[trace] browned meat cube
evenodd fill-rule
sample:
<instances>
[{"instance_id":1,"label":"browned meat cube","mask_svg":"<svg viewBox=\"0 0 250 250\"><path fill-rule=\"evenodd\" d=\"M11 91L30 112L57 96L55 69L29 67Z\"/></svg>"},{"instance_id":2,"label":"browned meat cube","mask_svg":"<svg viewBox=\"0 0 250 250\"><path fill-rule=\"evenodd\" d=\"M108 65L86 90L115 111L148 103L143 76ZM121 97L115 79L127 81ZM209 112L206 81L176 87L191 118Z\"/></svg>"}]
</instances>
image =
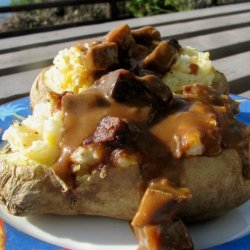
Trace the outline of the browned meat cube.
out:
<instances>
[{"instance_id":1,"label":"browned meat cube","mask_svg":"<svg viewBox=\"0 0 250 250\"><path fill-rule=\"evenodd\" d=\"M180 250L190 250L194 249L194 247L192 239L190 233L189 233L187 228L184 223L180 220L176 220L169 224L162 224L162 229L161 244L167 248L163 248L163 249Z\"/></svg>"},{"instance_id":2,"label":"browned meat cube","mask_svg":"<svg viewBox=\"0 0 250 250\"><path fill-rule=\"evenodd\" d=\"M176 188L171 185L168 180L164 179L160 179L160 180L152 182L146 190L142 199L138 210L132 222L132 226L137 227L141 227L152 224L158 224L164 222L168 222L172 221L182 208L186 204L191 201L192 196L190 192L187 188Z\"/></svg>"},{"instance_id":3,"label":"browned meat cube","mask_svg":"<svg viewBox=\"0 0 250 250\"><path fill-rule=\"evenodd\" d=\"M161 108L161 104L162 105L169 103L172 98L172 92L168 86L163 83L161 79L153 75L147 75L139 79L142 81L142 82L145 88L145 90L151 97L153 99L152 102L160 108Z\"/></svg>"},{"instance_id":4,"label":"browned meat cube","mask_svg":"<svg viewBox=\"0 0 250 250\"><path fill-rule=\"evenodd\" d=\"M176 220L168 223L159 224L155 225L150 225L140 228L135 228L135 234L139 242L139 249L142 250L190 250L194 249L192 239L184 223L180 220Z\"/></svg>"},{"instance_id":5,"label":"browned meat cube","mask_svg":"<svg viewBox=\"0 0 250 250\"><path fill-rule=\"evenodd\" d=\"M109 73L105 75L99 80L96 82L96 86L104 93L109 97L116 99L117 101L124 102L140 95L143 96L144 100L151 104L155 107L161 107L161 105L167 104L172 98L172 93L170 89L158 78L156 76L150 75L141 78L135 77L133 73L123 69L120 69Z\"/></svg>"},{"instance_id":6,"label":"browned meat cube","mask_svg":"<svg viewBox=\"0 0 250 250\"><path fill-rule=\"evenodd\" d=\"M143 67L146 69L152 70L164 74L171 67L175 60L177 51L175 47L170 43L165 41L163 41L159 43L159 44L154 50L154 51L145 58L143 63Z\"/></svg>"},{"instance_id":7,"label":"browned meat cube","mask_svg":"<svg viewBox=\"0 0 250 250\"><path fill-rule=\"evenodd\" d=\"M116 44L111 42L106 42L99 44L95 45L88 50L86 54L87 69L90 71L95 71L93 72L99 71L103 71L117 64L118 64L118 49Z\"/></svg>"},{"instance_id":8,"label":"browned meat cube","mask_svg":"<svg viewBox=\"0 0 250 250\"><path fill-rule=\"evenodd\" d=\"M144 27L139 29L133 30L131 32L133 36L134 40L135 38L136 43L144 45L151 45L155 40L155 42L159 42L161 39L161 37L160 32L153 27L151 26L146 26Z\"/></svg>"},{"instance_id":9,"label":"browned meat cube","mask_svg":"<svg viewBox=\"0 0 250 250\"><path fill-rule=\"evenodd\" d=\"M120 69L109 73L96 82L96 85L109 97L111 97L117 100L122 102L127 100L144 92L144 89L142 85L135 77L132 73L128 71L123 69Z\"/></svg>"},{"instance_id":10,"label":"browned meat cube","mask_svg":"<svg viewBox=\"0 0 250 250\"><path fill-rule=\"evenodd\" d=\"M139 242L139 249L146 250L189 250L193 249L193 245L192 240L184 224L180 220L176 220L175 218L183 207L186 204L191 201L192 195L188 188L176 188L170 184L170 183L166 178L152 181L144 194L137 212L131 224L134 228L135 234Z\"/></svg>"},{"instance_id":11,"label":"browned meat cube","mask_svg":"<svg viewBox=\"0 0 250 250\"><path fill-rule=\"evenodd\" d=\"M106 41L116 43L118 45L119 49L124 50L128 49L130 46L135 44L135 41L131 33L131 31L128 25L126 24L122 25L121 25L107 34L106 39Z\"/></svg>"},{"instance_id":12,"label":"browned meat cube","mask_svg":"<svg viewBox=\"0 0 250 250\"><path fill-rule=\"evenodd\" d=\"M97 127L95 132L94 133L92 141L95 143L107 143L114 146L119 146L127 144L131 141L131 134L135 132L134 131L130 131L128 124L119 118L117 117L113 117L107 116L102 119Z\"/></svg>"},{"instance_id":13,"label":"browned meat cube","mask_svg":"<svg viewBox=\"0 0 250 250\"><path fill-rule=\"evenodd\" d=\"M171 39L167 42L170 44L177 50L178 50L182 47L181 46L178 41L179 40L173 39Z\"/></svg>"},{"instance_id":14,"label":"browned meat cube","mask_svg":"<svg viewBox=\"0 0 250 250\"><path fill-rule=\"evenodd\" d=\"M100 44L103 42L100 40L89 41L89 40L86 41L82 40L84 41L80 41L74 45L82 51L85 52L94 46L98 45L96 44Z\"/></svg>"}]
</instances>

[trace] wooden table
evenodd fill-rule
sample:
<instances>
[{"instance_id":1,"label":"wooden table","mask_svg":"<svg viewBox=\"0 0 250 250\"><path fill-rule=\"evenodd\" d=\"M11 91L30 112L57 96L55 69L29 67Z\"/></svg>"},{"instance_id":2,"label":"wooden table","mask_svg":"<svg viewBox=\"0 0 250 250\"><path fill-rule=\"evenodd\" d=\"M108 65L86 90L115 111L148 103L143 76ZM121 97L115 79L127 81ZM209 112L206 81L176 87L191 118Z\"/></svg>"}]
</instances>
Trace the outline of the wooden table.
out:
<instances>
[{"instance_id":1,"label":"wooden table","mask_svg":"<svg viewBox=\"0 0 250 250\"><path fill-rule=\"evenodd\" d=\"M0 39L0 104L27 94L36 75L40 72L42 68L51 64L52 60L59 50L70 46L79 40L93 39L101 37L113 28L122 23L127 23L133 28L137 28L146 25L151 25L160 30L163 38L175 38L179 40L182 45L189 45L203 51L210 51L212 60L217 68L225 74L229 82L231 93L238 94L246 97L250 97L250 24L250 3L242 3L202 9L180 13L166 14L149 17L124 20L93 25L83 26L61 30L39 33L9 38Z\"/></svg>"}]
</instances>

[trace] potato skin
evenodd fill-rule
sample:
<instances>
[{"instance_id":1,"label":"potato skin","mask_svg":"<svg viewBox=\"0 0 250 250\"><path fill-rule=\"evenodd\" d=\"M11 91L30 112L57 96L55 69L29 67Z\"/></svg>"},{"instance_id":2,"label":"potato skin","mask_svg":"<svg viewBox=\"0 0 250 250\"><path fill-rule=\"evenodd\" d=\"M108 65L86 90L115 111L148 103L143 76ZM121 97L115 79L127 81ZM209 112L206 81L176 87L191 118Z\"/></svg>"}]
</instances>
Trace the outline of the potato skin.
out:
<instances>
[{"instance_id":1,"label":"potato skin","mask_svg":"<svg viewBox=\"0 0 250 250\"><path fill-rule=\"evenodd\" d=\"M86 176L77 175L78 187L72 190L67 189L62 181L55 174L52 169L41 166L17 166L9 165L6 159L9 153L4 155L4 159L0 160L0 201L7 209L11 213L15 215L48 214L75 215L83 214L88 215L99 215L128 220L132 220L138 208L143 194L140 187L142 183L139 169L135 167L119 168L114 168L109 170L104 178L98 170L86 178ZM188 187L191 191L193 195L193 200L185 207L180 216L187 221L192 221L203 220L218 216L227 211L242 204L250 198L250 180L245 179L242 174L242 164L239 154L233 150L224 150L221 154L215 157L191 157L184 160L176 169L180 174L179 181L179 187ZM169 177L174 174L166 172L165 177Z\"/></svg>"},{"instance_id":2,"label":"potato skin","mask_svg":"<svg viewBox=\"0 0 250 250\"><path fill-rule=\"evenodd\" d=\"M223 151L223 153L215 157L191 157L183 161L182 171L181 175L180 186L186 186L191 190L193 197L192 202L185 207L181 216L187 221L191 221L204 220L221 215L226 212L240 205L250 199L250 179L246 179L243 175L242 166L242 161L238 153L235 150L229 149Z\"/></svg>"},{"instance_id":3,"label":"potato skin","mask_svg":"<svg viewBox=\"0 0 250 250\"><path fill-rule=\"evenodd\" d=\"M46 70L48 70L48 68L46 68L42 71L41 71L34 81L30 91L30 105L32 110L37 103L42 103L47 101L47 96L50 91L50 88L46 86L46 85L43 80L43 76Z\"/></svg>"},{"instance_id":4,"label":"potato skin","mask_svg":"<svg viewBox=\"0 0 250 250\"><path fill-rule=\"evenodd\" d=\"M100 178L100 171L94 172L88 180L83 176L77 176L78 182L77 188L73 189L68 189L61 179L55 175L52 169L40 165L32 166L19 166L9 165L7 160L2 159L0 162L0 201L7 209L11 214L18 215L48 214L74 215L79 214L102 215L116 218L131 219L136 211L142 194L139 187L141 181L138 168L117 169L113 169L107 173L105 178ZM4 155L5 159L12 156L8 153Z\"/></svg>"},{"instance_id":5,"label":"potato skin","mask_svg":"<svg viewBox=\"0 0 250 250\"><path fill-rule=\"evenodd\" d=\"M219 71L216 71L215 74L215 76L212 82L212 85L211 86L215 89L216 89L218 93L223 94L227 94L228 96L229 92L229 88L227 80L224 74Z\"/></svg>"}]
</instances>

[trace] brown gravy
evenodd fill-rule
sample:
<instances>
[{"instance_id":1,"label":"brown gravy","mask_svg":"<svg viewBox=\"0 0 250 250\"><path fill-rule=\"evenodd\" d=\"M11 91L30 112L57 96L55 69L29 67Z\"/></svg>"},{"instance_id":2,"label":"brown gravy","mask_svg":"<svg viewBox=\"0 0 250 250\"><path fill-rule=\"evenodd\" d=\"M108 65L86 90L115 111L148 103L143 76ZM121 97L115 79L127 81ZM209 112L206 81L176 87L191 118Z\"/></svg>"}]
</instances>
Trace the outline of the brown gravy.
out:
<instances>
[{"instance_id":1,"label":"brown gravy","mask_svg":"<svg viewBox=\"0 0 250 250\"><path fill-rule=\"evenodd\" d=\"M83 144L84 140L92 136L98 124L103 117L110 116L118 117L130 122L141 128L146 126L148 120L152 109L151 106L147 105L140 107L141 103L139 106L130 106L117 102L114 100L108 100L97 88L93 87L81 94L75 95L70 94L63 97L62 102L62 109L64 113L64 127L65 131L62 140L62 152L58 161L53 167L57 174L67 181L70 170L70 156L76 148Z\"/></svg>"},{"instance_id":2,"label":"brown gravy","mask_svg":"<svg viewBox=\"0 0 250 250\"><path fill-rule=\"evenodd\" d=\"M118 117L130 124L137 126L140 131L139 135L134 144L130 146L130 150L140 153L142 157L141 173L145 182L161 176L162 171L167 168L178 167L178 161L187 155L204 155L211 156L219 154L223 148L234 148L240 153L246 166L248 161L248 156L247 152L249 139L249 131L245 126L234 119L230 113L232 108L235 103L231 100L222 100L221 97L215 95L208 87L199 85L191 86L193 92L198 91L208 92L207 94L196 96L188 91L182 96L175 96L166 109L159 111L153 109L151 105L142 99L139 99L124 103L117 102L112 98L108 98L95 86L81 94L75 95L70 94L66 95L62 98L62 109L64 113L64 125L65 131L63 135L61 147L61 156L53 167L56 173L67 182L72 174L71 169L70 156L75 149L83 144L84 140L92 136L98 124L103 117L109 116ZM173 176L173 182L178 182L178 176ZM192 154L192 147L197 147L195 150Z\"/></svg>"}]
</instances>

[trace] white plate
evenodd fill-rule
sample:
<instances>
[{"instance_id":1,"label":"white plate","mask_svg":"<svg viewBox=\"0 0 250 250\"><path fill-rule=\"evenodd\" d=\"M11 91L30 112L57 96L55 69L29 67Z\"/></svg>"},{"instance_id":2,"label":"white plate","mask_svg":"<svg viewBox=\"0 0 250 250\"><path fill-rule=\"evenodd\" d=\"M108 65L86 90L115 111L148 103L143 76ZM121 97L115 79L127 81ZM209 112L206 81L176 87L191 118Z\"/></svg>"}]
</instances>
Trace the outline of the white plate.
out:
<instances>
[{"instance_id":1,"label":"white plate","mask_svg":"<svg viewBox=\"0 0 250 250\"><path fill-rule=\"evenodd\" d=\"M137 244L131 229L128 223L123 221L98 217L76 216L58 216L52 215L28 217L16 217L9 214L2 208L0 210L0 217L5 221L22 232L44 241L66 248L77 250L136 250ZM196 249L202 249L218 245L222 243L230 241L240 237L246 234L250 231L250 201L240 207L227 213L227 214L214 220L190 226L189 227Z\"/></svg>"}]
</instances>

